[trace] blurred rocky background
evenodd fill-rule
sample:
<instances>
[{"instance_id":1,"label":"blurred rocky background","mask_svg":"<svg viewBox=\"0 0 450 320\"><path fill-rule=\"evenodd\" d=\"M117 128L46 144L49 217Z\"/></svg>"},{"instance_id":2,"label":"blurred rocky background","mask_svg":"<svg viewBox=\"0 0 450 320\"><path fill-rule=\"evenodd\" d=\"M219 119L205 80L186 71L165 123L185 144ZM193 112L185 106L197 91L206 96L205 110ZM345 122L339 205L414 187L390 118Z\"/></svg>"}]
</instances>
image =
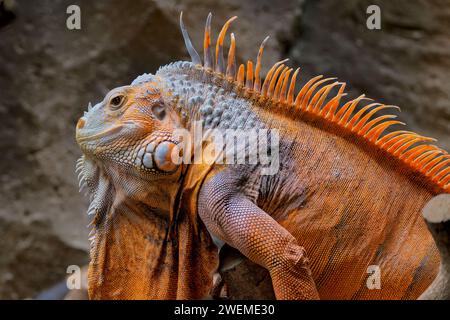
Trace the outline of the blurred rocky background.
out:
<instances>
[{"instance_id":1,"label":"blurred rocky background","mask_svg":"<svg viewBox=\"0 0 450 320\"><path fill-rule=\"evenodd\" d=\"M403 113L400 117L419 133L438 138L440 146L450 149L450 0L381 1L369 0L279 0L137 0L131 1L107 0L89 1L66 0L50 1L0 0L0 277L0 298L30 298L64 278L68 265L85 265L88 260L86 200L78 191L77 179L74 172L75 161L81 155L74 141L74 129L77 120L90 101L99 101L110 88L130 83L136 76L145 72L155 72L159 65L188 57L178 27L179 11L185 11L185 22L196 46L201 47L205 17L209 11L213 12L213 27L216 33L225 19L233 15L240 16L231 29L236 33L238 58L240 62L255 58L261 40L267 35L271 36L263 59L266 69L278 59L289 57L291 66L302 66L302 80L318 74L338 77L347 83L352 97L362 93L382 102L401 106ZM377 4L381 9L381 30L367 30L367 6ZM67 7L74 4L81 8L81 30L67 30Z\"/></svg>"}]
</instances>

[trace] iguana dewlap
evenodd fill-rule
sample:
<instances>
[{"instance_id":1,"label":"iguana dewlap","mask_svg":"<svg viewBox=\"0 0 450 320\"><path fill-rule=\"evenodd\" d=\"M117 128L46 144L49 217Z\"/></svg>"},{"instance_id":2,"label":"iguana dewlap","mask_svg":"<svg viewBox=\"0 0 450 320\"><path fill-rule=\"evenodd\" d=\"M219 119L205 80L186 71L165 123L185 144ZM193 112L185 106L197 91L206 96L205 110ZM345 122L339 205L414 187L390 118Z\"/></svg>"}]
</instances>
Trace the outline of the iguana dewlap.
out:
<instances>
[{"instance_id":1,"label":"iguana dewlap","mask_svg":"<svg viewBox=\"0 0 450 320\"><path fill-rule=\"evenodd\" d=\"M363 96L342 103L345 84L319 76L310 80L296 93L295 85L299 73L279 62L272 67L263 81L260 73L263 48L267 38L261 45L254 69L252 61L237 68L235 62L235 39L232 33L227 60L223 57L223 42L232 18L224 26L219 35L214 52L211 47L211 14L206 21L203 61L193 47L180 17L181 28L192 62L176 62L160 68L155 75L147 74L140 76L130 85L114 89L100 102L89 109L77 124L77 141L84 154L78 164L81 182L86 185L92 198L88 212L94 216L89 283L90 297L96 299L124 298L161 299L198 299L208 296L212 286L212 277L218 266L218 253L210 235L237 249L251 260L268 269L271 276L276 297L280 299L415 299L426 289L436 275L440 257L419 213L425 203L435 195L450 192L450 158L446 152L430 144L433 140L408 131L392 131L391 126L401 124L391 115L380 115L379 111L395 107L371 102ZM173 157L184 147L178 156L184 160L192 160L185 153L194 149L174 133L185 128L191 135L199 121L207 132L234 132L242 150L249 148L253 133L274 133L268 141L275 171L267 173L267 162L224 164L216 160L221 153L193 164L188 161L176 162ZM376 265L381 272L381 289L369 289L366 284L370 266ZM217 145L217 141L208 140L205 145Z\"/></svg>"}]
</instances>

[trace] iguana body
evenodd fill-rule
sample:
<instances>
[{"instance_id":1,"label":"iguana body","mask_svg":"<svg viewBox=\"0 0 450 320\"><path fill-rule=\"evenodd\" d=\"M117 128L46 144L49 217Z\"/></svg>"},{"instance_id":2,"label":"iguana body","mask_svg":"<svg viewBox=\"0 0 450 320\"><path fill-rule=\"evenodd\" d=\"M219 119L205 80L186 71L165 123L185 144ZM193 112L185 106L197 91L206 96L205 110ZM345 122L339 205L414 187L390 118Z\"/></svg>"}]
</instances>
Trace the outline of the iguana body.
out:
<instances>
[{"instance_id":1,"label":"iguana body","mask_svg":"<svg viewBox=\"0 0 450 320\"><path fill-rule=\"evenodd\" d=\"M449 192L449 158L445 152L426 143L431 140L410 132L398 131L382 135L385 129L398 122L374 114L387 106L370 103L359 111L354 111L361 97L339 106L344 84L322 81L319 76L309 82L294 96L294 89L297 71L291 76L291 70L279 62L270 70L262 84L260 74L262 44L254 71L251 61L235 73L233 34L227 64L222 57L223 40L231 19L227 22L219 35L214 58L210 48L210 15L206 23L204 65L192 46L183 25L182 31L194 63L178 62L161 68L156 74L139 76L130 86L114 89L82 118L77 125L77 140L84 153L79 169L93 197L89 211L95 214L89 283L91 298L201 298L208 295L218 263L217 249L209 234L237 249L250 259L269 270L277 299L352 298L417 298L428 286L436 275L439 259L435 246L419 214L422 207L433 195ZM183 143L173 134L178 128L187 128L192 133L194 124L199 119L207 129L228 130L245 130L237 140L245 140L248 132L275 129L279 135L279 172L264 176L261 164L227 164L203 162L177 165L170 160L172 152ZM369 290L365 283L370 265L380 266L381 274L381 289ZM333 88L340 89L336 95L326 98Z\"/></svg>"}]
</instances>

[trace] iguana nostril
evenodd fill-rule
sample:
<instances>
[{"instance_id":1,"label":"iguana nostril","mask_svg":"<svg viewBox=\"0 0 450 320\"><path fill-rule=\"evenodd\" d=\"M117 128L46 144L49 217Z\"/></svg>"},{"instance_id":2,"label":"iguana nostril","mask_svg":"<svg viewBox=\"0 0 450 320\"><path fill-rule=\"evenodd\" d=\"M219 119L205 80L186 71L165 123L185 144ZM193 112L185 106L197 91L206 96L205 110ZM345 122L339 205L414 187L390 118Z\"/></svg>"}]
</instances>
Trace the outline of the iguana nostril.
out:
<instances>
[{"instance_id":1,"label":"iguana nostril","mask_svg":"<svg viewBox=\"0 0 450 320\"><path fill-rule=\"evenodd\" d=\"M164 141L159 144L156 148L154 155L155 164L160 170L168 172L174 171L177 167L177 165L172 161L171 157L172 151L176 146L177 145L173 143L168 141Z\"/></svg>"},{"instance_id":2,"label":"iguana nostril","mask_svg":"<svg viewBox=\"0 0 450 320\"><path fill-rule=\"evenodd\" d=\"M85 122L84 118L80 118L77 123L76 128L78 129L82 129L84 127L85 123Z\"/></svg>"}]
</instances>

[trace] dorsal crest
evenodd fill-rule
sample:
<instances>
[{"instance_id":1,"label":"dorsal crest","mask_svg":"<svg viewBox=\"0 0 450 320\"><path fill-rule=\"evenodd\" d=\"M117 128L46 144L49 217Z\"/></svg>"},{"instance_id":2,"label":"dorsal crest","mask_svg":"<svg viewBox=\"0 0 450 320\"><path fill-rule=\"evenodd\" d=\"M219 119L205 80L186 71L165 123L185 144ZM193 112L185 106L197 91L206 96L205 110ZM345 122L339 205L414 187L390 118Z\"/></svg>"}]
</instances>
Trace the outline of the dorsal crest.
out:
<instances>
[{"instance_id":1,"label":"dorsal crest","mask_svg":"<svg viewBox=\"0 0 450 320\"><path fill-rule=\"evenodd\" d=\"M180 14L180 25L185 43L193 63L206 72L233 83L238 92L244 92L244 96L268 103L260 105L269 105L275 108L282 108L290 112L311 114L323 121L333 123L385 151L402 162L413 170L422 174L437 187L445 192L450 194L450 154L436 146L431 144L435 139L423 136L413 132L401 130L393 131L387 130L394 125L405 125L401 122L394 119L398 116L387 114L379 115L378 112L385 109L399 109L398 107L374 102L363 95L341 104L341 100L345 95L345 83L336 81L336 78L325 78L321 75L312 78L296 93L296 83L300 68L295 70L285 65L287 59L275 63L270 69L262 82L261 69L262 57L265 45L269 37L265 38L260 45L255 66L251 60L237 68L235 51L236 47L235 35L231 32L228 56L226 62L223 53L223 42L230 23L238 17L232 17L225 23L218 36L214 54L212 54L211 39L211 12L206 19L204 42L204 63L193 46ZM337 94L330 95L337 89ZM357 105L365 103L362 107Z\"/></svg>"}]
</instances>

